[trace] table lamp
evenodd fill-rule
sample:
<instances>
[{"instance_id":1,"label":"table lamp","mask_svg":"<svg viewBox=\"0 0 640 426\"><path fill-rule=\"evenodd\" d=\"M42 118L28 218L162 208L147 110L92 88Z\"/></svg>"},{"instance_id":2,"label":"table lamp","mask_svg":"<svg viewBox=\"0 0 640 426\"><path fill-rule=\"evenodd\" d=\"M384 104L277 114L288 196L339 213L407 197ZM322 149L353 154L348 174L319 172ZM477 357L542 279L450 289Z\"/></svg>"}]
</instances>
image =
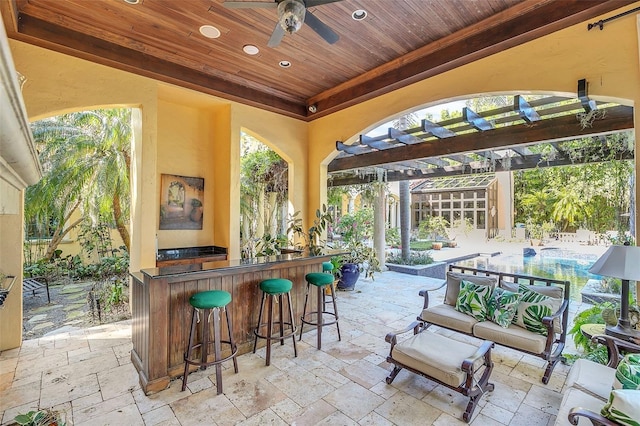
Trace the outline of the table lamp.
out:
<instances>
[{"instance_id":1,"label":"table lamp","mask_svg":"<svg viewBox=\"0 0 640 426\"><path fill-rule=\"evenodd\" d=\"M627 245L615 245L608 248L606 252L599 258L589 270L593 274L612 277L621 279L621 300L620 315L616 326L606 326L605 333L628 341L629 337L640 338L640 332L631 328L629 317L629 280L640 281L640 247Z\"/></svg>"}]
</instances>

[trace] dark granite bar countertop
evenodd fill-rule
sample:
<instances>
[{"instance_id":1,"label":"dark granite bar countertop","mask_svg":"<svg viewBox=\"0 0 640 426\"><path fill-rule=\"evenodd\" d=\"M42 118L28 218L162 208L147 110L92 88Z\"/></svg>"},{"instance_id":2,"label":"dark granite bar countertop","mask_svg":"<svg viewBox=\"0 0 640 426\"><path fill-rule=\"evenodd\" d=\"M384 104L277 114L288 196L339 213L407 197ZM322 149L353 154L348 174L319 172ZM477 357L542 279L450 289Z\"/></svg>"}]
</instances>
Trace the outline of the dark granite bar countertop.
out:
<instances>
[{"instance_id":1,"label":"dark granite bar countertop","mask_svg":"<svg viewBox=\"0 0 640 426\"><path fill-rule=\"evenodd\" d=\"M317 257L324 257L337 255L343 253L344 249L339 251L329 251L324 255L316 256L310 255L306 252L300 252L283 254L275 256L260 257L248 259L244 259L224 260L183 265L151 268L141 270L141 273L151 278L156 278L180 275L190 273L218 271L239 269L261 265L265 265L291 261L296 260L302 260Z\"/></svg>"},{"instance_id":2,"label":"dark granite bar countertop","mask_svg":"<svg viewBox=\"0 0 640 426\"><path fill-rule=\"evenodd\" d=\"M156 260L162 261L167 260L184 259L204 257L220 254L227 255L227 250L225 247L213 246L203 246L199 247L176 248L164 249L158 249Z\"/></svg>"}]
</instances>

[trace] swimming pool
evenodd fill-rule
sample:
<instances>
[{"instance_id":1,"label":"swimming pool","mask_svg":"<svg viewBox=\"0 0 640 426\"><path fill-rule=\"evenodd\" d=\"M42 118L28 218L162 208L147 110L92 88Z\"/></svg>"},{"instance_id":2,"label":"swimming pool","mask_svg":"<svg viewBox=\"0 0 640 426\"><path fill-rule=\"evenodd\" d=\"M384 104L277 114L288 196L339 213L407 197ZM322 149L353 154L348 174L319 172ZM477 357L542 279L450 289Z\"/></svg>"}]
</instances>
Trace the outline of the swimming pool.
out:
<instances>
[{"instance_id":1,"label":"swimming pool","mask_svg":"<svg viewBox=\"0 0 640 426\"><path fill-rule=\"evenodd\" d=\"M593 254L586 254L566 249L550 248L535 249L537 255L528 257L514 254L503 254L495 256L480 256L475 258L457 262L454 264L465 266L496 271L537 276L571 281L571 300L581 301L580 292L589 279L601 279L601 276L589 273L588 270L600 256Z\"/></svg>"}]
</instances>

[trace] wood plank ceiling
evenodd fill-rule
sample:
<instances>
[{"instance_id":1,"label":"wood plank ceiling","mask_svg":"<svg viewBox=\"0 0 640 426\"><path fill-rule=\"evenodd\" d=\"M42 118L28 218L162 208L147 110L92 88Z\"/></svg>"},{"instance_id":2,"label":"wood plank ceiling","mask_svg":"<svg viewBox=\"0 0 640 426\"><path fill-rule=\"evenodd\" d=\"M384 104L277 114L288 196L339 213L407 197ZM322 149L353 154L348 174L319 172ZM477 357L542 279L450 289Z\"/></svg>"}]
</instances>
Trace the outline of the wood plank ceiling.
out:
<instances>
[{"instance_id":1,"label":"wood plank ceiling","mask_svg":"<svg viewBox=\"0 0 640 426\"><path fill-rule=\"evenodd\" d=\"M403 0L344 0L309 8L309 12L335 30L340 39L334 44L328 44L307 25L292 35L287 34L277 48L266 47L277 20L276 9L232 9L223 6L224 0L136 0L104 0L0 0L0 11L9 37L113 67L308 121L425 78L429 77L574 24L598 18L605 13L632 3L634 0ZM203 25L214 25L222 35L215 39L206 38L198 30ZM258 55L243 54L243 47L249 44L258 48ZM360 21L353 20L352 12L365 9L367 17ZM281 61L290 62L290 68L279 67ZM317 112L309 112L312 104Z\"/></svg>"}]
</instances>

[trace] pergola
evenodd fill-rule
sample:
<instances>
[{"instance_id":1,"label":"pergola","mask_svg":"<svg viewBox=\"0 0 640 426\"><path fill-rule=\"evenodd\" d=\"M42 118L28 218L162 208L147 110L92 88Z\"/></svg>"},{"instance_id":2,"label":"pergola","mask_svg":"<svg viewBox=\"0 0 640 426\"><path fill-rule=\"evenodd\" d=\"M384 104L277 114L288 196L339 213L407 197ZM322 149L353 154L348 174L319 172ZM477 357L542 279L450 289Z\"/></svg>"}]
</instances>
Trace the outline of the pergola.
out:
<instances>
[{"instance_id":1,"label":"pergola","mask_svg":"<svg viewBox=\"0 0 640 426\"><path fill-rule=\"evenodd\" d=\"M517 170L575 164L576 159L571 156L565 142L582 138L600 138L608 134L633 129L633 107L590 100L586 92L586 82L582 79L578 84L578 97L570 98L551 96L537 97L528 102L523 95L512 96L512 105L480 112L464 107L460 116L436 122L424 118L418 126L402 130L390 127L386 133L372 136L361 134L356 142L349 145L337 140L336 149L341 152L328 166L329 186L360 184L378 180L382 170L387 182L497 171ZM598 142L598 155L583 155L580 161L588 162L603 161L611 157L607 149ZM544 154L530 147L544 143L549 144L553 152ZM633 151L626 149L617 153L619 159L633 159Z\"/></svg>"}]
</instances>

